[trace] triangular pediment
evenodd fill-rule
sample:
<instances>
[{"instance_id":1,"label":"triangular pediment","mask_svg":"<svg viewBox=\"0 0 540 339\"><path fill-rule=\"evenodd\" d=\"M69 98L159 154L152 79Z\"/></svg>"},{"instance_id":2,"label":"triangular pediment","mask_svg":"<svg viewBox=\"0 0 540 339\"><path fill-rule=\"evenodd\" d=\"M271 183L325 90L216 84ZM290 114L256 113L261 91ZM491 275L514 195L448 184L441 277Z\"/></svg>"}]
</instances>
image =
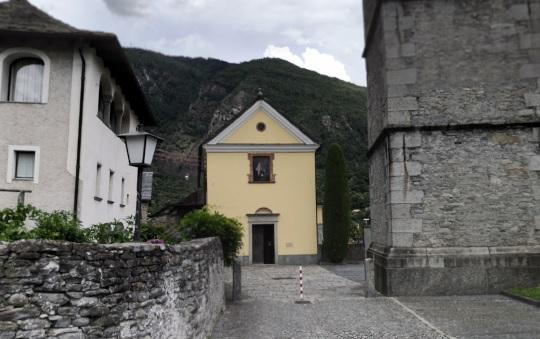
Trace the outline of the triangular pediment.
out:
<instances>
[{"instance_id":1,"label":"triangular pediment","mask_svg":"<svg viewBox=\"0 0 540 339\"><path fill-rule=\"evenodd\" d=\"M318 145L281 114L263 100L259 100L231 123L216 136L206 144L209 145L247 145L245 144L258 145L270 144L277 145L305 145L316 146Z\"/></svg>"}]
</instances>

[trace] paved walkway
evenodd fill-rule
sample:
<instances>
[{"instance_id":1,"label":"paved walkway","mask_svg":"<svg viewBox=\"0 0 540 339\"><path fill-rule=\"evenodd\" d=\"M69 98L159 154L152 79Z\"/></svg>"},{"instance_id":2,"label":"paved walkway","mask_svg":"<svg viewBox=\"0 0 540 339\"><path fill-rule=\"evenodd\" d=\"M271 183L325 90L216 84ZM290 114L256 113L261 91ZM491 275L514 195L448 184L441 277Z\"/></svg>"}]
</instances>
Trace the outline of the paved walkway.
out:
<instances>
[{"instance_id":1,"label":"paved walkway","mask_svg":"<svg viewBox=\"0 0 540 339\"><path fill-rule=\"evenodd\" d=\"M446 297L396 298L364 298L363 266L359 265L340 265L336 266L304 266L304 282L306 299L310 300L312 304L300 305L293 302L298 299L297 266L243 266L243 300L237 303L230 304L215 329L213 339L255 339L346 338L491 338L502 339L517 338L540 339L540 312L538 308L520 303L501 296Z\"/></svg>"}]
</instances>

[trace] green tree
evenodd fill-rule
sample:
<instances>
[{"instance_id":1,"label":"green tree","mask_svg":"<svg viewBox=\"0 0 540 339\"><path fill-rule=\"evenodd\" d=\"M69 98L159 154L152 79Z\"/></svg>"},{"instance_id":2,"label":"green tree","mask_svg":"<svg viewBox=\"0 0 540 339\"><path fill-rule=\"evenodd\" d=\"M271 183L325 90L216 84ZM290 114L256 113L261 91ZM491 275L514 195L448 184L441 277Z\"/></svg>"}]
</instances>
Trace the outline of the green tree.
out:
<instances>
[{"instance_id":1,"label":"green tree","mask_svg":"<svg viewBox=\"0 0 540 339\"><path fill-rule=\"evenodd\" d=\"M345 161L341 147L337 144L333 144L329 147L326 164L324 204L323 209L323 250L326 258L332 262L337 263L343 261L347 252L351 222L350 201L350 196L347 179Z\"/></svg>"}]
</instances>

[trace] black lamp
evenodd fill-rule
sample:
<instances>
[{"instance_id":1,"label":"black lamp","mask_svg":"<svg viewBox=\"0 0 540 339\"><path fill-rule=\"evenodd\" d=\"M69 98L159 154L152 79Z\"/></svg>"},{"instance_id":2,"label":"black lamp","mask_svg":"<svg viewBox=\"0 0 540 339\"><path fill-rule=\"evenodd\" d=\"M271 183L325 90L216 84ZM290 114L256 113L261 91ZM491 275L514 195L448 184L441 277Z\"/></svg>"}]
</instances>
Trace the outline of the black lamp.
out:
<instances>
[{"instance_id":1,"label":"black lamp","mask_svg":"<svg viewBox=\"0 0 540 339\"><path fill-rule=\"evenodd\" d=\"M132 166L137 167L137 195L135 220L134 241L140 241L141 202L141 194L143 169L151 165L157 146L163 139L149 133L140 131L134 133L118 135L123 139L126 145L129 163Z\"/></svg>"}]
</instances>

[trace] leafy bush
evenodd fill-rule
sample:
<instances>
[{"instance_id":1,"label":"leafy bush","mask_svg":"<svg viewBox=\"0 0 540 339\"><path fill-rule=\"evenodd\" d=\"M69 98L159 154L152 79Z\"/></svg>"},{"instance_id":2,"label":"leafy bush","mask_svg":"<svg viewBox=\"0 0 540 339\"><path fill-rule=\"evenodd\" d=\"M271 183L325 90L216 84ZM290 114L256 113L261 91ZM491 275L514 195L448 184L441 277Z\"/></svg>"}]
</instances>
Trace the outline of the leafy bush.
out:
<instances>
[{"instance_id":1,"label":"leafy bush","mask_svg":"<svg viewBox=\"0 0 540 339\"><path fill-rule=\"evenodd\" d=\"M46 212L29 205L25 206L19 206L14 209L8 209L0 210L0 241L13 241L25 239L39 239L58 240L82 243L87 242L110 243L131 241L133 220L128 218L126 221L127 227L120 221L115 220L114 222L97 224L88 229L82 229L79 221L72 213L65 211ZM24 224L28 221L33 221L37 227L31 229L27 229Z\"/></svg>"},{"instance_id":2,"label":"leafy bush","mask_svg":"<svg viewBox=\"0 0 540 339\"><path fill-rule=\"evenodd\" d=\"M183 217L180 223L180 232L184 240L189 240L208 237L219 237L222 242L225 264L230 265L236 256L242 244L243 229L239 221L235 219L229 218L218 212L211 212L206 208L194 211L187 214Z\"/></svg>"},{"instance_id":3,"label":"leafy bush","mask_svg":"<svg viewBox=\"0 0 540 339\"><path fill-rule=\"evenodd\" d=\"M172 226L165 226L149 223L147 224L141 224L141 240L145 242L158 239L163 241L168 244L173 244L178 243L183 239L176 227Z\"/></svg>"},{"instance_id":4,"label":"leafy bush","mask_svg":"<svg viewBox=\"0 0 540 339\"><path fill-rule=\"evenodd\" d=\"M360 243L363 239L363 227L361 224L353 222L351 225L350 232L350 238L349 240L353 243Z\"/></svg>"},{"instance_id":5,"label":"leafy bush","mask_svg":"<svg viewBox=\"0 0 540 339\"><path fill-rule=\"evenodd\" d=\"M37 239L60 240L81 243L90 241L87 230L81 229L79 220L71 213L64 211L45 212L41 211L37 211L36 215L33 218L38 226L30 231L29 232L29 238Z\"/></svg>"},{"instance_id":6,"label":"leafy bush","mask_svg":"<svg viewBox=\"0 0 540 339\"><path fill-rule=\"evenodd\" d=\"M351 223L350 200L344 156L340 146L336 144L332 144L328 152L325 177L325 190L323 212L323 250L329 260L336 263L343 261L347 252Z\"/></svg>"},{"instance_id":7,"label":"leafy bush","mask_svg":"<svg viewBox=\"0 0 540 339\"><path fill-rule=\"evenodd\" d=\"M39 239L62 240L77 242L83 242L87 241L86 232L80 228L79 222L72 214L62 211L57 211L49 213L35 208L32 206L28 205L26 206L18 206L14 209L5 209L0 212L0 240L5 241L14 241L24 239ZM32 229L27 229L24 224L29 220L34 221L36 227Z\"/></svg>"},{"instance_id":8,"label":"leafy bush","mask_svg":"<svg viewBox=\"0 0 540 339\"><path fill-rule=\"evenodd\" d=\"M33 217L37 212L37 210L31 206L23 206L21 205L14 209L5 208L7 209L0 210L0 241L14 241L23 239L27 239L29 237L28 230L24 228L25 222L29 217Z\"/></svg>"},{"instance_id":9,"label":"leafy bush","mask_svg":"<svg viewBox=\"0 0 540 339\"><path fill-rule=\"evenodd\" d=\"M134 222L132 218L125 219L125 223L119 220L114 220L113 222L96 224L87 230L90 239L100 243L108 244L113 243L123 243L132 241L133 237L133 226Z\"/></svg>"},{"instance_id":10,"label":"leafy bush","mask_svg":"<svg viewBox=\"0 0 540 339\"><path fill-rule=\"evenodd\" d=\"M155 239L160 239L164 240L163 237L164 229L162 226L158 226L150 223L142 223L140 229L140 233L141 241L145 241L144 242Z\"/></svg>"},{"instance_id":11,"label":"leafy bush","mask_svg":"<svg viewBox=\"0 0 540 339\"><path fill-rule=\"evenodd\" d=\"M364 209L354 210L352 212L351 219L350 240L354 243L358 243L363 240L364 232L365 218L369 219L369 207Z\"/></svg>"}]
</instances>

